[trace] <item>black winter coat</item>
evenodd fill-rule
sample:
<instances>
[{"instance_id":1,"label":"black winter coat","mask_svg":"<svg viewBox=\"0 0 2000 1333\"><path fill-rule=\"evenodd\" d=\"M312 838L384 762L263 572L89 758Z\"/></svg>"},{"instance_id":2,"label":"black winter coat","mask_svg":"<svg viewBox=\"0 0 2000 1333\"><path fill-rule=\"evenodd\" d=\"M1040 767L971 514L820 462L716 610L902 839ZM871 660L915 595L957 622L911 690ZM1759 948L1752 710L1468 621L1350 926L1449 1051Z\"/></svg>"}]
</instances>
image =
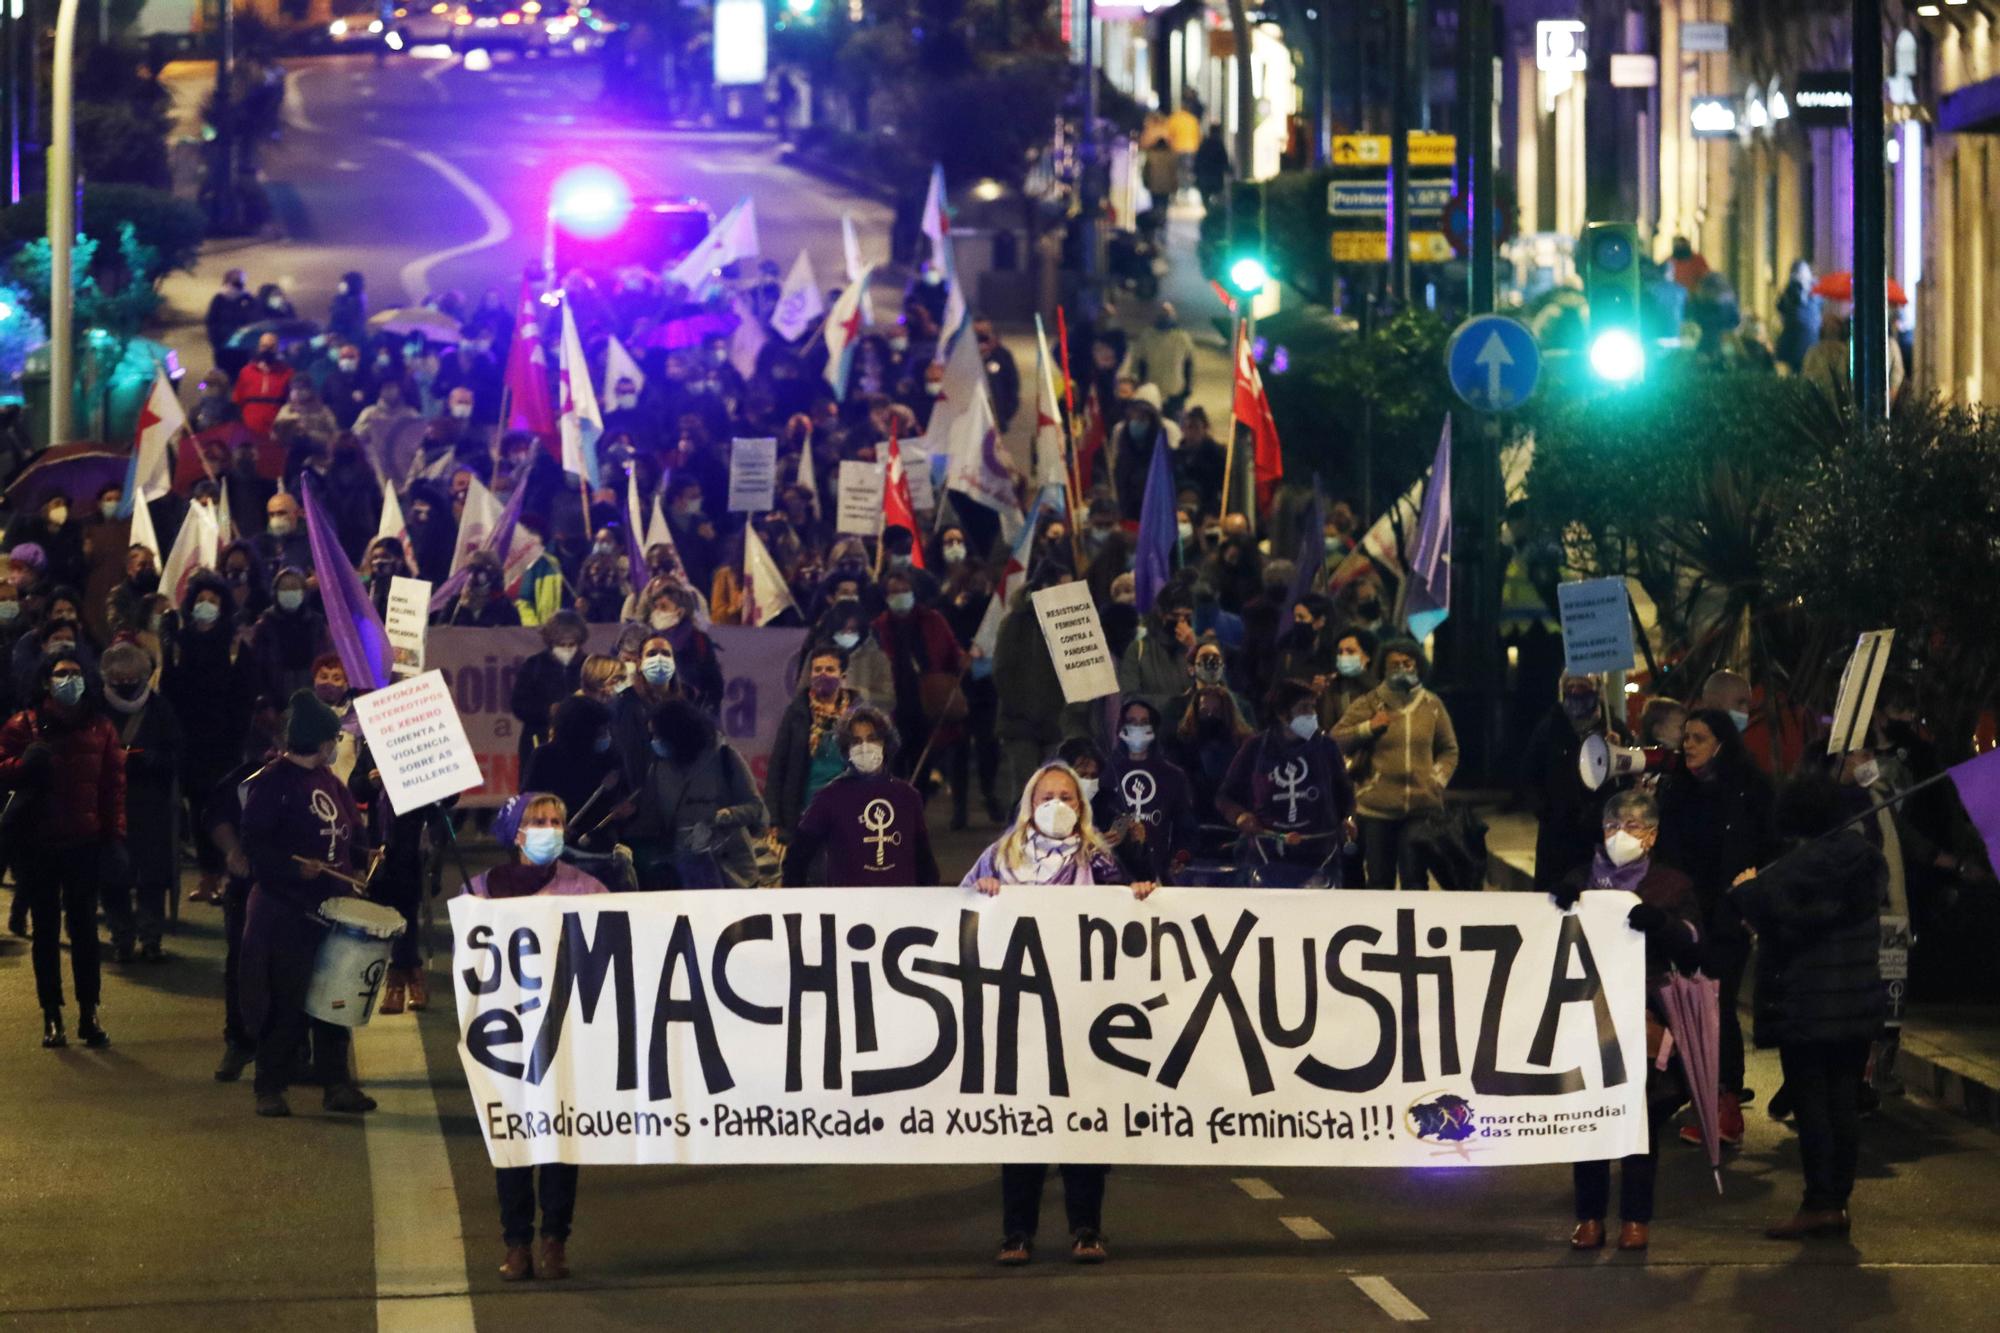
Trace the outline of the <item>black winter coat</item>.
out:
<instances>
[{"instance_id":1,"label":"black winter coat","mask_svg":"<svg viewBox=\"0 0 2000 1333\"><path fill-rule=\"evenodd\" d=\"M1560 703L1541 719L1531 735L1521 761L1520 786L1537 824L1534 877L1536 889L1547 892L1577 869L1588 870L1601 838L1604 806L1615 789L1608 784L1594 792L1584 787L1579 770L1579 759L1585 735L1579 735Z\"/></svg>"},{"instance_id":2,"label":"black winter coat","mask_svg":"<svg viewBox=\"0 0 2000 1333\"><path fill-rule=\"evenodd\" d=\"M1755 998L1755 1041L1761 1048L1791 1043L1869 1039L1877 1033L1886 1009L1879 964L1880 934L1879 909L1887 878L1887 862L1859 831L1849 829L1799 848L1732 892L1732 899L1759 936Z\"/></svg>"},{"instance_id":3,"label":"black winter coat","mask_svg":"<svg viewBox=\"0 0 2000 1333\"><path fill-rule=\"evenodd\" d=\"M556 660L551 650L545 649L524 659L516 675L509 703L510 712L522 723L518 749L525 769L526 760L535 747L547 739L555 706L577 690L584 655L580 650L566 667Z\"/></svg>"},{"instance_id":4,"label":"black winter coat","mask_svg":"<svg viewBox=\"0 0 2000 1333\"><path fill-rule=\"evenodd\" d=\"M1775 795L1769 778L1747 760L1730 771L1718 772L1712 780L1701 780L1679 766L1663 776L1656 793L1661 809L1659 840L1653 856L1689 876L1702 907L1703 922L1713 936L1744 936L1744 926L1728 891L1737 873L1766 863L1778 847L1773 818Z\"/></svg>"}]
</instances>

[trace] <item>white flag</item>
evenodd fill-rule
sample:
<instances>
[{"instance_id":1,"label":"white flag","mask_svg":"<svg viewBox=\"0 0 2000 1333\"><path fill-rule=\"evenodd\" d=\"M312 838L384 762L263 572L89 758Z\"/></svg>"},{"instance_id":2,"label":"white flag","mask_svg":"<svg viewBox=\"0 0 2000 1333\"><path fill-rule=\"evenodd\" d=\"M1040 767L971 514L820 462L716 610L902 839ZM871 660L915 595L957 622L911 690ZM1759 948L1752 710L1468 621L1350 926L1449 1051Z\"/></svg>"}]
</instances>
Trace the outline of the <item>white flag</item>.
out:
<instances>
[{"instance_id":1,"label":"white flag","mask_svg":"<svg viewBox=\"0 0 2000 1333\"><path fill-rule=\"evenodd\" d=\"M197 503L190 505L179 532L162 570L160 590L167 595L175 606L183 605L188 581L199 569L215 569L218 558L219 532L214 514L209 506Z\"/></svg>"},{"instance_id":2,"label":"white flag","mask_svg":"<svg viewBox=\"0 0 2000 1333\"><path fill-rule=\"evenodd\" d=\"M845 398L854 345L859 338L862 326L861 299L867 288L868 272L864 271L861 280L850 283L841 293L827 317L823 329L828 357L825 372L825 378L838 398Z\"/></svg>"},{"instance_id":3,"label":"white flag","mask_svg":"<svg viewBox=\"0 0 2000 1333\"><path fill-rule=\"evenodd\" d=\"M950 230L949 219L946 207L946 186L941 164L934 162L920 224L922 232L931 240L933 261L938 260L947 249Z\"/></svg>"},{"instance_id":4,"label":"white flag","mask_svg":"<svg viewBox=\"0 0 2000 1333\"><path fill-rule=\"evenodd\" d=\"M136 444L137 457L136 474L140 489L148 499L159 499L171 490L171 451L173 442L189 424L174 387L167 376L163 365L156 364L156 374L139 417Z\"/></svg>"},{"instance_id":5,"label":"white flag","mask_svg":"<svg viewBox=\"0 0 2000 1333\"><path fill-rule=\"evenodd\" d=\"M922 446L933 455L941 450L948 456L946 487L1001 514L1004 532L1010 539L1020 518L1013 467L1005 456L988 391L984 367L974 339L959 339L945 363L940 393Z\"/></svg>"},{"instance_id":6,"label":"white flag","mask_svg":"<svg viewBox=\"0 0 2000 1333\"><path fill-rule=\"evenodd\" d=\"M868 266L863 260L852 214L844 212L842 218L843 246L847 283L862 286L863 292L861 308L865 325L873 326L876 322L872 303L866 289Z\"/></svg>"},{"instance_id":7,"label":"white flag","mask_svg":"<svg viewBox=\"0 0 2000 1333\"><path fill-rule=\"evenodd\" d=\"M1041 320L1038 314L1036 320L1037 348L1036 371L1035 428L1032 447L1033 477L1035 484L1068 487L1065 434L1055 381L1056 368Z\"/></svg>"},{"instance_id":8,"label":"white flag","mask_svg":"<svg viewBox=\"0 0 2000 1333\"><path fill-rule=\"evenodd\" d=\"M460 515L453 560L449 573L456 574L474 553L487 548L500 521L502 509L497 499L475 474L470 480Z\"/></svg>"},{"instance_id":9,"label":"white flag","mask_svg":"<svg viewBox=\"0 0 2000 1333\"><path fill-rule=\"evenodd\" d=\"M763 627L794 604L791 593L776 563L758 534L753 523L745 527L746 600L744 623Z\"/></svg>"},{"instance_id":10,"label":"white flag","mask_svg":"<svg viewBox=\"0 0 2000 1333\"><path fill-rule=\"evenodd\" d=\"M773 330L788 341L797 341L811 325L813 321L826 313L826 303L816 277L810 255L802 248L784 282L770 322Z\"/></svg>"},{"instance_id":11,"label":"white flag","mask_svg":"<svg viewBox=\"0 0 2000 1333\"><path fill-rule=\"evenodd\" d=\"M755 375L761 351L769 340L764 324L756 315L747 299L740 294L732 299L732 308L738 319L738 323L731 336L728 352L729 363L747 380Z\"/></svg>"},{"instance_id":12,"label":"white flag","mask_svg":"<svg viewBox=\"0 0 2000 1333\"><path fill-rule=\"evenodd\" d=\"M217 499L214 513L220 544L226 545L238 541L238 532L231 512L229 498L229 488L226 479L217 483Z\"/></svg>"},{"instance_id":13,"label":"white flag","mask_svg":"<svg viewBox=\"0 0 2000 1333\"><path fill-rule=\"evenodd\" d=\"M404 551L404 557L413 571L416 567L415 553L408 536L407 526L395 488L391 485L384 485L382 511L377 532L370 544L384 540L395 540Z\"/></svg>"},{"instance_id":14,"label":"white flag","mask_svg":"<svg viewBox=\"0 0 2000 1333\"><path fill-rule=\"evenodd\" d=\"M565 301L563 308L563 324L559 361L561 462L565 471L586 479L593 491L598 486L597 442L603 431L602 415L590 379L572 307Z\"/></svg>"},{"instance_id":15,"label":"white flag","mask_svg":"<svg viewBox=\"0 0 2000 1333\"><path fill-rule=\"evenodd\" d=\"M608 337L600 402L615 402L617 384L622 380L630 380L635 392L643 392L646 380L644 373L615 334Z\"/></svg>"},{"instance_id":16,"label":"white flag","mask_svg":"<svg viewBox=\"0 0 2000 1333\"><path fill-rule=\"evenodd\" d=\"M667 277L693 293L706 285L712 274L739 259L761 253L753 200L745 198L727 213L701 242L667 273Z\"/></svg>"},{"instance_id":17,"label":"white flag","mask_svg":"<svg viewBox=\"0 0 2000 1333\"><path fill-rule=\"evenodd\" d=\"M636 467L627 465L626 521L633 538L641 542L642 555L644 549L643 536L645 529L645 512L640 500L636 477ZM635 570L632 574L635 587L642 585L641 571Z\"/></svg>"},{"instance_id":18,"label":"white flag","mask_svg":"<svg viewBox=\"0 0 2000 1333\"><path fill-rule=\"evenodd\" d=\"M143 485L137 489L132 499L129 539L129 546L142 546L152 553L156 567L163 563L163 555Z\"/></svg>"},{"instance_id":19,"label":"white flag","mask_svg":"<svg viewBox=\"0 0 2000 1333\"><path fill-rule=\"evenodd\" d=\"M649 551L656 546L664 546L674 553L675 562L679 563L677 547L665 515L663 498L666 488L664 481L654 494L650 517L644 532L644 548Z\"/></svg>"}]
</instances>

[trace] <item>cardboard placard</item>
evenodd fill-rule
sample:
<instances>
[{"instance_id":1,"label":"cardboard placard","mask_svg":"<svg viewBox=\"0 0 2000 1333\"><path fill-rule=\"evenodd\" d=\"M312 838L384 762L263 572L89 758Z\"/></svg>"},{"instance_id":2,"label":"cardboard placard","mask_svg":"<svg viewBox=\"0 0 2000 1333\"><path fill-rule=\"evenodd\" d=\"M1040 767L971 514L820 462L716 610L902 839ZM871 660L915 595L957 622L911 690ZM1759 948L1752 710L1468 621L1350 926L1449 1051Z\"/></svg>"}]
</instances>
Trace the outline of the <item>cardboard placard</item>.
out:
<instances>
[{"instance_id":1,"label":"cardboard placard","mask_svg":"<svg viewBox=\"0 0 2000 1333\"><path fill-rule=\"evenodd\" d=\"M392 675L398 679L416 675L425 669L425 639L429 616L428 607L432 594L432 582L394 575L391 584L383 626L392 651Z\"/></svg>"},{"instance_id":2,"label":"cardboard placard","mask_svg":"<svg viewBox=\"0 0 2000 1333\"><path fill-rule=\"evenodd\" d=\"M728 507L731 512L766 512L773 508L776 484L776 438L762 439L735 439L731 448Z\"/></svg>"},{"instance_id":3,"label":"cardboard placard","mask_svg":"<svg viewBox=\"0 0 2000 1333\"><path fill-rule=\"evenodd\" d=\"M392 807L398 815L479 786L484 779L442 671L433 670L356 697L354 707Z\"/></svg>"},{"instance_id":4,"label":"cardboard placard","mask_svg":"<svg viewBox=\"0 0 2000 1333\"><path fill-rule=\"evenodd\" d=\"M871 537L880 535L883 519L885 465L879 462L844 460L840 464L836 531L841 534Z\"/></svg>"},{"instance_id":5,"label":"cardboard placard","mask_svg":"<svg viewBox=\"0 0 2000 1333\"><path fill-rule=\"evenodd\" d=\"M1628 670L1634 665L1634 639L1628 592L1623 578L1611 577L1560 584L1557 591L1564 638L1565 669L1574 674L1593 674Z\"/></svg>"},{"instance_id":6,"label":"cardboard placard","mask_svg":"<svg viewBox=\"0 0 2000 1333\"><path fill-rule=\"evenodd\" d=\"M1080 703L1119 692L1115 667L1088 584L1075 582L1033 592L1032 601L1068 703Z\"/></svg>"},{"instance_id":7,"label":"cardboard placard","mask_svg":"<svg viewBox=\"0 0 2000 1333\"><path fill-rule=\"evenodd\" d=\"M910 443L900 443L899 447L913 512L929 513L936 511L936 494L932 458L928 452Z\"/></svg>"}]
</instances>

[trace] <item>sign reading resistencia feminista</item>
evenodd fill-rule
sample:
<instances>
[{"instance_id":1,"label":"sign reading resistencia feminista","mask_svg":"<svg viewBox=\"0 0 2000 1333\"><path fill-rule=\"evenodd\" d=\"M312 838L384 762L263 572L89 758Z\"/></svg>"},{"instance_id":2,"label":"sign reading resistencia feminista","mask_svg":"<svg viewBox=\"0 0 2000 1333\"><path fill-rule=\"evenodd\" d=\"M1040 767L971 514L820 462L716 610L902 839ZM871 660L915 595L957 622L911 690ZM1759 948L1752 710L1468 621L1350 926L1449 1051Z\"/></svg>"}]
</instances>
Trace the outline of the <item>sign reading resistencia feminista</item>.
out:
<instances>
[{"instance_id":1,"label":"sign reading resistencia feminista","mask_svg":"<svg viewBox=\"0 0 2000 1333\"><path fill-rule=\"evenodd\" d=\"M968 890L847 888L452 900L459 1043L475 1115L494 1164L1082 1162L1434 1167L1600 1160L1645 1150L1644 939L1626 925L1632 894L1594 891L1566 913L1540 895L1167 889L1140 903L1123 887L1008 888L990 900Z\"/></svg>"},{"instance_id":2,"label":"sign reading resistencia feminista","mask_svg":"<svg viewBox=\"0 0 2000 1333\"><path fill-rule=\"evenodd\" d=\"M1085 702L1119 692L1115 667L1088 584L1077 582L1043 589L1031 595L1041 629L1068 703Z\"/></svg>"},{"instance_id":3,"label":"sign reading resistencia feminista","mask_svg":"<svg viewBox=\"0 0 2000 1333\"><path fill-rule=\"evenodd\" d=\"M838 476L837 516L836 531L845 535L877 536L883 527L884 463L858 460L842 460Z\"/></svg>"},{"instance_id":4,"label":"sign reading resistencia feminista","mask_svg":"<svg viewBox=\"0 0 2000 1333\"><path fill-rule=\"evenodd\" d=\"M728 507L731 512L764 512L773 508L776 485L776 440L772 438L733 440L731 447Z\"/></svg>"}]
</instances>

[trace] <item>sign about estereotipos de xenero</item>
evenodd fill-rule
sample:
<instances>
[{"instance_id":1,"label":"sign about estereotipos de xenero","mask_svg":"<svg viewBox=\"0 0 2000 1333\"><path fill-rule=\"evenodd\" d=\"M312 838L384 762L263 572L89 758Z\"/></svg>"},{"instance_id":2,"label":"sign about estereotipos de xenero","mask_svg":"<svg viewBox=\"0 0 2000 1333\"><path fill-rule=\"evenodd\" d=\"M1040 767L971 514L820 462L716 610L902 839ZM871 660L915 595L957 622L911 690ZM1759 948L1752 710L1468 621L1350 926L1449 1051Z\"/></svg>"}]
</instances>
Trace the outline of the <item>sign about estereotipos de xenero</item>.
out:
<instances>
[{"instance_id":1,"label":"sign about estereotipos de xenero","mask_svg":"<svg viewBox=\"0 0 2000 1333\"><path fill-rule=\"evenodd\" d=\"M1517 1164L1619 1157L1646 1148L1642 939L1624 923L1632 897L1603 891L1564 914L1541 895L1163 889L1144 902L1108 887L1009 888L991 900L957 888L693 892L452 901L460 1048L477 1118L495 1164L1041 1162L1380 1166Z\"/></svg>"}]
</instances>

